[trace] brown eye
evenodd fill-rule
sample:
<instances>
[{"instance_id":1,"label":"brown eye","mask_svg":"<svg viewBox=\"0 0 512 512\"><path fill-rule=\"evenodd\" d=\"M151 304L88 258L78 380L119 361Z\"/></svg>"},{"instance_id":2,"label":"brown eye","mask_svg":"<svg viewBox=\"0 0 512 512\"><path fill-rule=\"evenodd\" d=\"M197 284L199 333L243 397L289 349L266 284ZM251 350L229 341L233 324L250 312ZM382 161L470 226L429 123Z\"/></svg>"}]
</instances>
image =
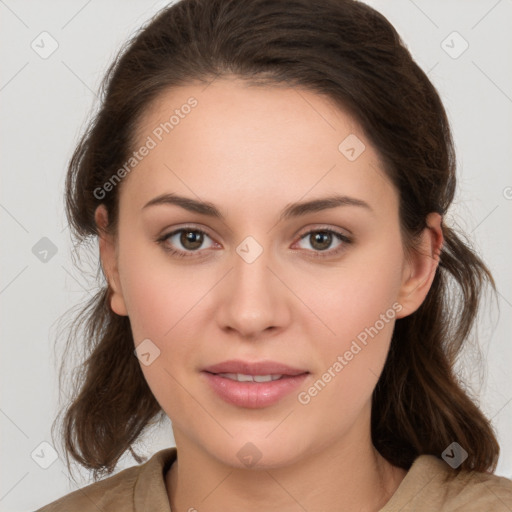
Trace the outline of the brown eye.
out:
<instances>
[{"instance_id":1,"label":"brown eye","mask_svg":"<svg viewBox=\"0 0 512 512\"><path fill-rule=\"evenodd\" d=\"M301 237L299 243L308 242L310 246L310 248L302 246L313 256L316 257L324 257L334 256L346 249L348 245L352 243L352 239L340 232L329 229L318 229L316 230L311 230L303 235ZM335 241L338 244L334 245Z\"/></svg>"},{"instance_id":2,"label":"brown eye","mask_svg":"<svg viewBox=\"0 0 512 512\"><path fill-rule=\"evenodd\" d=\"M176 256L195 256L195 253L201 253L205 249L212 248L214 244L213 241L208 234L201 230L189 228L181 228L163 236L156 241L163 246L165 250ZM204 245L207 240L211 241L209 245Z\"/></svg>"},{"instance_id":3,"label":"brown eye","mask_svg":"<svg viewBox=\"0 0 512 512\"><path fill-rule=\"evenodd\" d=\"M320 251L328 249L332 242L332 237L333 239L332 233L325 231L321 231L309 234L312 247Z\"/></svg>"},{"instance_id":4,"label":"brown eye","mask_svg":"<svg viewBox=\"0 0 512 512\"><path fill-rule=\"evenodd\" d=\"M190 250L195 250L201 247L204 239L203 233L199 231L182 230L180 238L180 242L185 249Z\"/></svg>"}]
</instances>

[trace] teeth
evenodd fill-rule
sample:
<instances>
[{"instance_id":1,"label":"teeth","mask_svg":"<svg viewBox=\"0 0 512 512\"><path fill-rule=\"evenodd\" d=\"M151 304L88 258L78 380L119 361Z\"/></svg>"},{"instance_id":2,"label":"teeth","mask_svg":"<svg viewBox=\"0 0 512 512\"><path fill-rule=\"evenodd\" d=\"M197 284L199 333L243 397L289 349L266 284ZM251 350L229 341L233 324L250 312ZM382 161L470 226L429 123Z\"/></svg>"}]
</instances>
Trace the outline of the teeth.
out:
<instances>
[{"instance_id":1,"label":"teeth","mask_svg":"<svg viewBox=\"0 0 512 512\"><path fill-rule=\"evenodd\" d=\"M257 382L268 382L272 381L272 375L260 375L262 376L255 375L257 376L253 376L254 381Z\"/></svg>"},{"instance_id":2,"label":"teeth","mask_svg":"<svg viewBox=\"0 0 512 512\"><path fill-rule=\"evenodd\" d=\"M229 373L219 373L218 375L229 379L234 380L241 382L268 382L280 379L283 375L282 374L270 375L252 375Z\"/></svg>"}]
</instances>

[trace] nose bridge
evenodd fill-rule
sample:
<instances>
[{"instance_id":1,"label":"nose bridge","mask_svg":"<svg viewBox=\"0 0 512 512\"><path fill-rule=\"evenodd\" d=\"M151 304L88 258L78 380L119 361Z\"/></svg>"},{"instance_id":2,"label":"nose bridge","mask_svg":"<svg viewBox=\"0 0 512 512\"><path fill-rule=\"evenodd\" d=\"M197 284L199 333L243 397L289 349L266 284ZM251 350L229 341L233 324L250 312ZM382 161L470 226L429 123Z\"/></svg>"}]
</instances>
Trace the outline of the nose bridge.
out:
<instances>
[{"instance_id":1,"label":"nose bridge","mask_svg":"<svg viewBox=\"0 0 512 512\"><path fill-rule=\"evenodd\" d=\"M236 253L233 258L233 267L225 295L219 310L219 319L224 328L229 327L238 331L244 335L253 335L270 327L277 327L285 322L286 318L283 291L278 289L280 284L269 267L273 267L270 248L265 247L252 236L247 236L236 248Z\"/></svg>"},{"instance_id":2,"label":"nose bridge","mask_svg":"<svg viewBox=\"0 0 512 512\"><path fill-rule=\"evenodd\" d=\"M272 302L271 292L272 284L270 282L273 277L267 266L271 266L271 252L268 247L264 247L252 236L248 236L236 247L236 256L234 257L233 282L233 295L238 295L238 300L243 301L251 297L253 306L261 307L261 304L256 304L255 300L267 303Z\"/></svg>"}]
</instances>

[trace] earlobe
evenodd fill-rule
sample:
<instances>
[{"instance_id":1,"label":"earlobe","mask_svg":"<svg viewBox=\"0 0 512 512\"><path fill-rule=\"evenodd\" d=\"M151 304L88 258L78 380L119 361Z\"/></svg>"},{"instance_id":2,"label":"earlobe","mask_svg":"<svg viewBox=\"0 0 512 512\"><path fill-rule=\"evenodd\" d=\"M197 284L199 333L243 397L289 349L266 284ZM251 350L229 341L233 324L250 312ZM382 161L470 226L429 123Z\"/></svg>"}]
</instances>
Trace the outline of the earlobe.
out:
<instances>
[{"instance_id":1,"label":"earlobe","mask_svg":"<svg viewBox=\"0 0 512 512\"><path fill-rule=\"evenodd\" d=\"M95 221L98 229L99 245L101 264L110 289L110 306L113 312L121 316L127 316L127 311L122 292L119 276L115 243L113 236L107 232L106 227L108 224L108 213L105 206L102 204L97 207L95 214Z\"/></svg>"},{"instance_id":2,"label":"earlobe","mask_svg":"<svg viewBox=\"0 0 512 512\"><path fill-rule=\"evenodd\" d=\"M442 218L439 213L433 212L428 215L426 220L427 226L422 232L419 246L410 251L410 256L404 268L403 279L398 298L398 302L403 306L397 318L402 318L408 316L418 309L426 297L432 284L439 262L440 255L443 242L442 225Z\"/></svg>"}]
</instances>

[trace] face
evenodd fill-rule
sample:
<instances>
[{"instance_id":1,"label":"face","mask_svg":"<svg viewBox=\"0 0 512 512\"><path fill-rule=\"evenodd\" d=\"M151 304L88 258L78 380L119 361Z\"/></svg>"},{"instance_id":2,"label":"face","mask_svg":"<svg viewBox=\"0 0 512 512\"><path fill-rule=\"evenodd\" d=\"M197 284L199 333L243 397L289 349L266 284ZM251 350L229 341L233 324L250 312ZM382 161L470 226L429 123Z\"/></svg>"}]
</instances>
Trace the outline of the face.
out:
<instances>
[{"instance_id":1,"label":"face","mask_svg":"<svg viewBox=\"0 0 512 512\"><path fill-rule=\"evenodd\" d=\"M124 179L120 192L118 238L101 238L102 259L114 291L111 306L117 314L128 315L145 378L161 407L171 419L177 443L186 443L224 463L241 468L249 459L261 466L278 468L329 447L351 447L368 441L372 391L384 366L395 320L413 312L423 300L433 276L432 259L407 258L400 232L397 191L383 172L379 158L357 123L325 98L302 89L249 86L237 79L217 79L208 86L189 85L167 91L146 113L139 127L137 148L150 148ZM238 382L236 374L254 375L263 382ZM175 110L179 109L172 128L161 129ZM96 211L98 225L106 219L102 206ZM217 366L227 361L239 362L239 366ZM196 206L195 201L208 203L209 208ZM168 200L151 201L166 194Z\"/></svg>"}]
</instances>

